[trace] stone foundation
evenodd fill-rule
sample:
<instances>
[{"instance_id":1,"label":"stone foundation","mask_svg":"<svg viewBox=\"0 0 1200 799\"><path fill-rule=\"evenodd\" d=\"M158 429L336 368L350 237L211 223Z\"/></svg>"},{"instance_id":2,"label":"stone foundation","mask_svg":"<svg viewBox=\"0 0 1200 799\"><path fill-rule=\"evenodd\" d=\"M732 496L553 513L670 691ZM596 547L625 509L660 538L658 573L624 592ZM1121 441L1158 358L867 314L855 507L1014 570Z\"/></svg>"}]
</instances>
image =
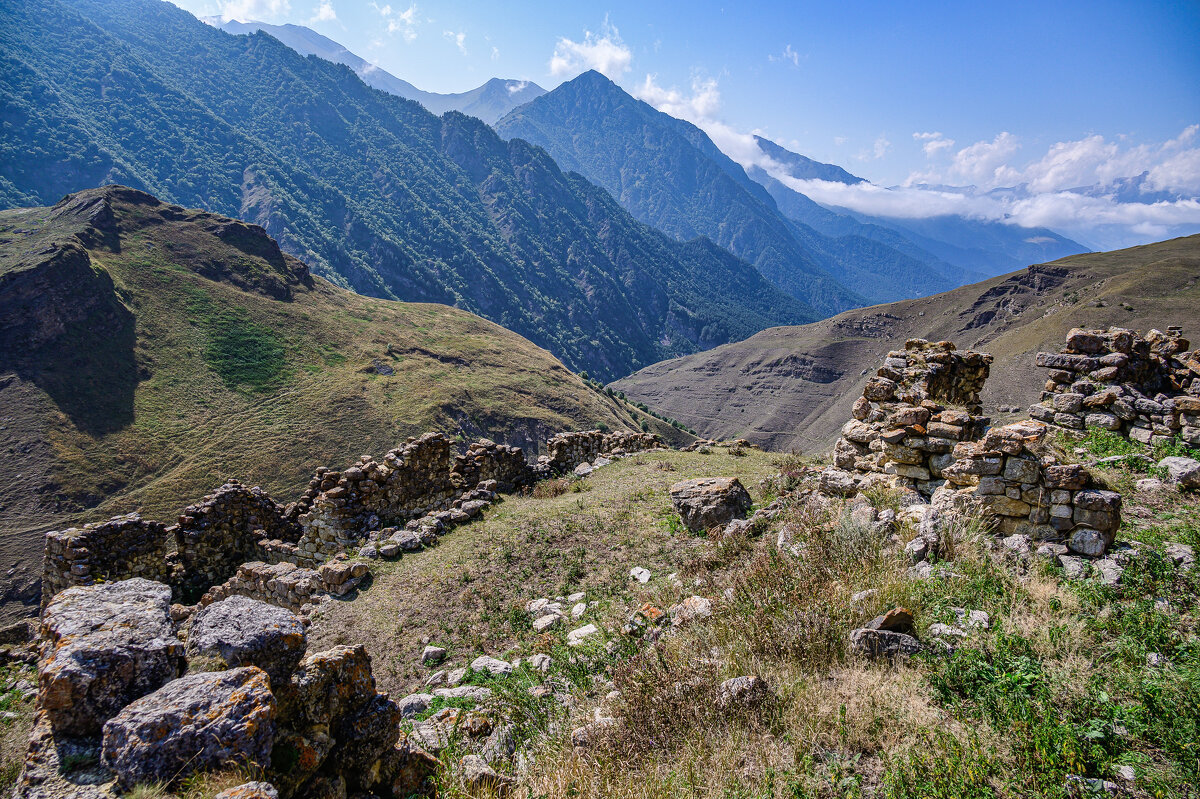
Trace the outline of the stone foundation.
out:
<instances>
[{"instance_id":1,"label":"stone foundation","mask_svg":"<svg viewBox=\"0 0 1200 799\"><path fill-rule=\"evenodd\" d=\"M1166 334L1154 329L1143 336L1120 327L1098 330L1073 329L1067 336L1066 345L1060 353L1038 352L1036 365L1050 370L1040 403L1029 408L1030 416L1059 428L1080 432L1098 428L1110 431L1148 445L1166 442L1177 437L1194 446L1200 446L1200 351L1188 352L1189 342L1182 338L1180 328L1169 328Z\"/></svg>"},{"instance_id":2,"label":"stone foundation","mask_svg":"<svg viewBox=\"0 0 1200 799\"><path fill-rule=\"evenodd\" d=\"M137 577L168 583L173 567L167 552L167 529L164 523L142 519L139 514L133 513L99 523L47 533L43 560L42 603L43 610L52 596L69 587L91 585L98 581L109 582Z\"/></svg>"}]
</instances>

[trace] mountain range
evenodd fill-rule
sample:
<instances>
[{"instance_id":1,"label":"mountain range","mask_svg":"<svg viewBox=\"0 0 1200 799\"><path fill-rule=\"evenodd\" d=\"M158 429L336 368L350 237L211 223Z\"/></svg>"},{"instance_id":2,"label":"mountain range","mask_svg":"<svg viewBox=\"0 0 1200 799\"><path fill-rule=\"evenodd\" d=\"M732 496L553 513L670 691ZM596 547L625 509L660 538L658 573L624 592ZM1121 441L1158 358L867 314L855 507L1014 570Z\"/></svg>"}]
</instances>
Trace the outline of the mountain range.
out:
<instances>
[{"instance_id":1,"label":"mountain range","mask_svg":"<svg viewBox=\"0 0 1200 799\"><path fill-rule=\"evenodd\" d=\"M855 235L829 237L782 215L768 191L725 154L695 125L668 115L635 98L598 72L589 71L509 113L494 126L505 138L526 140L547 150L563 168L576 171L611 192L636 218L682 240L702 234L752 263L777 286L828 314L863 304L924 294L958 285L970 278L955 268L931 258L922 261L882 243Z\"/></svg>"},{"instance_id":2,"label":"mountain range","mask_svg":"<svg viewBox=\"0 0 1200 799\"><path fill-rule=\"evenodd\" d=\"M150 192L167 201L260 223L287 251L336 284L376 297L445 303L471 310L544 346L571 367L609 380L668 357L744 338L766 326L819 319L811 304L777 290L752 266L703 238L681 243L633 219L606 191L560 168L545 151L521 141L506 142L480 120L451 111L438 118L417 103L370 88L347 66L303 56L265 33L235 37L159 0L35 0L0 7L0 29L5 73L0 150L0 206L50 205L79 188L117 182ZM853 301L836 283L828 288Z\"/></svg>"},{"instance_id":3,"label":"mountain range","mask_svg":"<svg viewBox=\"0 0 1200 799\"><path fill-rule=\"evenodd\" d=\"M769 329L743 341L651 366L609 386L633 400L652 405L709 437L745 438L775 450L819 451L831 444L850 415L850 406L890 350L901 349L909 337L953 341L959 348L983 350L996 356L984 392L985 410L1004 419L1021 418L1027 407L1039 400L1045 374L1034 366L1034 354L1040 350L1058 351L1070 329L1117 326L1142 331L1179 324L1186 331L1200 330L1200 238L1199 234L1119 251L1076 255L928 297L851 310L813 324Z\"/></svg>"},{"instance_id":4,"label":"mountain range","mask_svg":"<svg viewBox=\"0 0 1200 799\"><path fill-rule=\"evenodd\" d=\"M325 60L348 66L366 83L373 87L420 103L431 112L439 115L454 110L493 123L510 110L545 93L544 89L530 81L493 78L477 88L461 93L442 94L424 91L358 56L340 44L304 26L292 24L276 25L254 21L224 20L220 17L205 17L204 21L232 34L267 33L303 55L314 55Z\"/></svg>"}]
</instances>

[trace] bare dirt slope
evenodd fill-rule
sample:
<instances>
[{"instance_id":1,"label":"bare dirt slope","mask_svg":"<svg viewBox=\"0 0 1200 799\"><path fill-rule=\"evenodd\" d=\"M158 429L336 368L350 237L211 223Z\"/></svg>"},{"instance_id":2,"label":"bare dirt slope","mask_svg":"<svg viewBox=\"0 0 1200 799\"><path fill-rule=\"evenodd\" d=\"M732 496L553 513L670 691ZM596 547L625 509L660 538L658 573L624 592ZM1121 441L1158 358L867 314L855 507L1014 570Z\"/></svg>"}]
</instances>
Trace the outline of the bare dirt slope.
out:
<instances>
[{"instance_id":1,"label":"bare dirt slope","mask_svg":"<svg viewBox=\"0 0 1200 799\"><path fill-rule=\"evenodd\" d=\"M886 353L914 337L953 341L960 347L988 351L997 357L984 396L987 409L1001 419L1005 408L1023 409L1037 400L1043 376L1033 366L1034 352L1058 348L1071 327L1121 326L1141 330L1179 324L1194 338L1200 337L1200 235L1118 251L1074 256L933 296L852 310L813 324L769 329L741 342L650 366L611 385L633 400L648 403L709 437L743 437L773 450L818 450L831 444L868 375L873 373Z\"/></svg>"}]
</instances>

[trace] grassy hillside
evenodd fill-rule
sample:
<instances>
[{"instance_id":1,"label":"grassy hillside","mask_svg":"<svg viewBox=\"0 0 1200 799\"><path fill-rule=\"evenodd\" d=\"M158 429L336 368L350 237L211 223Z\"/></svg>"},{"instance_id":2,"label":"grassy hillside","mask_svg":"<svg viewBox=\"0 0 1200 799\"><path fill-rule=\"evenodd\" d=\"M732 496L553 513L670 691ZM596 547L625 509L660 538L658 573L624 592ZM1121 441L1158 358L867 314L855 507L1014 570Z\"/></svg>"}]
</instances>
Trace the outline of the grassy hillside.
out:
<instances>
[{"instance_id":1,"label":"grassy hillside","mask_svg":"<svg viewBox=\"0 0 1200 799\"><path fill-rule=\"evenodd\" d=\"M41 555L37 531L136 509L164 519L231 477L263 486L283 502L294 497L319 465L339 466L365 453L381 454L411 435L437 429L470 441L481 435L535 449L552 432L568 429L647 427L678 438L684 434L589 385L544 350L509 331L459 309L365 298L310 276L302 263L284 254L262 230L231 219L167 205L132 189L109 188L78 193L54 207L0 212L0 411L6 435L6 469L17 477L0 485L0 534L5 562L36 566Z\"/></svg>"},{"instance_id":2,"label":"grassy hillside","mask_svg":"<svg viewBox=\"0 0 1200 799\"><path fill-rule=\"evenodd\" d=\"M983 397L994 416L1001 407L1024 409L1037 400L1045 376L1033 366L1034 352L1061 348L1066 332L1073 327L1120 326L1140 330L1179 324L1195 339L1200 338L1200 235L1118 251L1073 256L933 296L853 310L814 324L770 329L743 341L700 354L656 364L612 385L631 398L662 410L708 437L744 437L775 449L817 449L829 445L849 414L849 407L888 350L901 348L906 338L949 339L961 349L981 349L997 356Z\"/></svg>"},{"instance_id":3,"label":"grassy hillside","mask_svg":"<svg viewBox=\"0 0 1200 799\"><path fill-rule=\"evenodd\" d=\"M134 186L166 200L259 224L318 275L369 296L455 305L494 321L545 347L570 366L610 381L649 363L743 338L773 324L793 324L820 318L810 307L773 287L749 264L722 250L683 245L636 221L604 191L577 175L564 174L546 152L525 143L506 143L482 121L455 112L437 118L417 103L370 88L347 67L300 54L268 35L230 36L163 0L34 0L0 5L0 42L5 75L0 148L0 207L50 205L71 191L112 183Z\"/></svg>"}]
</instances>

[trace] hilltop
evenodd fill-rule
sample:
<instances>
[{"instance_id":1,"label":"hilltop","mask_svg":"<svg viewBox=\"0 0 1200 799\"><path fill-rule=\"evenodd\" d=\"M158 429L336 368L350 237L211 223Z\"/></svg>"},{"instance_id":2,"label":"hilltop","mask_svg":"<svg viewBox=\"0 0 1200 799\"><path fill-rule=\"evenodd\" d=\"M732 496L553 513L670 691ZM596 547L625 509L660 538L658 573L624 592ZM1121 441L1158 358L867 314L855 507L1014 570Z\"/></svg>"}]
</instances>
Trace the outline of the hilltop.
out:
<instances>
[{"instance_id":1,"label":"hilltop","mask_svg":"<svg viewBox=\"0 0 1200 799\"><path fill-rule=\"evenodd\" d=\"M636 401L647 402L710 437L744 437L773 449L819 450L831 444L875 363L910 337L953 341L962 348L985 349L997 358L983 401L991 415L1022 411L1038 399L1042 378L1030 367L1037 350L1054 347L1072 327L1118 326L1144 330L1157 326L1178 325L1194 336L1200 333L1200 235L1117 251L1072 256L929 297L853 310L814 324L766 330L746 340L700 354L656 364L611 385Z\"/></svg>"},{"instance_id":2,"label":"hilltop","mask_svg":"<svg viewBox=\"0 0 1200 799\"><path fill-rule=\"evenodd\" d=\"M569 366L609 381L655 361L744 338L767 326L819 319L814 309L774 288L751 265L704 241L679 243L635 220L604 191L579 176L564 173L544 151L521 142L506 143L482 121L453 111L439 118L414 102L369 87L346 66L300 54L268 35L231 36L160 0L36 0L0 6L0 39L7 53L22 53L6 74L11 124L0 144L0 207L48 205L81 188L121 182L169 201L260 224L290 253L331 282L370 296L455 305L497 322L553 352Z\"/></svg>"},{"instance_id":3,"label":"hilltop","mask_svg":"<svg viewBox=\"0 0 1200 799\"><path fill-rule=\"evenodd\" d=\"M350 461L365 452L382 452L431 427L468 439L483 435L537 452L550 433L570 429L636 429L640 424L680 442L686 435L590 386L544 350L506 329L456 308L364 298L313 276L260 228L224 217L165 204L135 189L109 187L72 194L54 207L0 212L0 411L6 435L6 468L12 475L0 489L0 538L6 563L23 566L10 580L24 585L40 560L40 532L86 517L95 518L135 509L166 516L232 477L289 496L305 486L316 464Z\"/></svg>"}]
</instances>

